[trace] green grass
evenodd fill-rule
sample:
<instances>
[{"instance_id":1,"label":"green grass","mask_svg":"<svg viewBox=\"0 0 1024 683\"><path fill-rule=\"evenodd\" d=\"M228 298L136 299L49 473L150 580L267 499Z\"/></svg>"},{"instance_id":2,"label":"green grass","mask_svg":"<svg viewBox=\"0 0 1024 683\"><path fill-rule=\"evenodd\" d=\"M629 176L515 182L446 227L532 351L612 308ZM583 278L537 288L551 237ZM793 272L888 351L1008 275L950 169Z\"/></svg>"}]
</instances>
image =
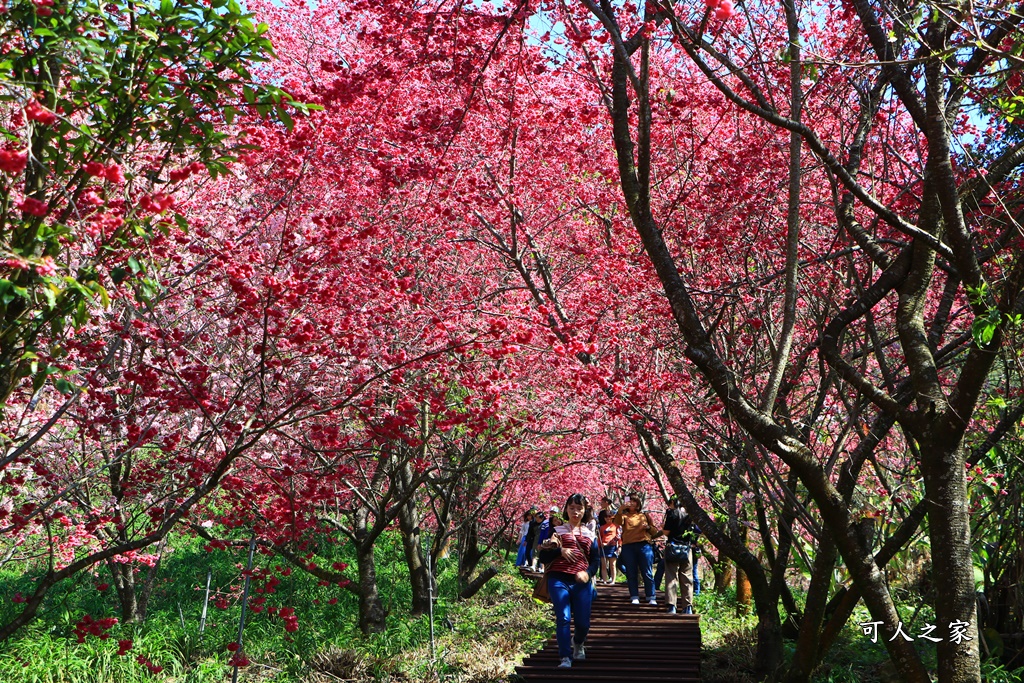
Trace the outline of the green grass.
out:
<instances>
[{"instance_id":1,"label":"green grass","mask_svg":"<svg viewBox=\"0 0 1024 683\"><path fill-rule=\"evenodd\" d=\"M297 570L284 579L266 603L293 606L299 618L299 631L288 634L281 621L264 612L248 613L244 649L253 664L239 671L242 683L320 683L390 681L429 683L499 683L529 653L537 650L554 630L550 607L530 599L531 586L509 565L469 602L455 600L454 559L440 562L435 620L435 642L431 651L429 618L406 617L411 597L400 539L394 534L382 538L377 556L379 585L388 614L386 631L364 639L358 630L356 596L340 588L318 586L316 580ZM52 593L37 620L0 649L0 680L4 683L225 683L231 676L226 645L236 639L244 550L207 553L195 539L180 538L161 568L149 615L144 625L115 625L105 641L90 636L83 645L76 642L73 625L86 613L98 618L117 615L114 591L98 592L96 583L111 581L105 569ZM752 670L756 646L756 618L737 613L734 592L705 591L695 598L695 608L702 616L702 677L708 683L753 683L760 680ZM862 605L855 613L813 679L818 683L867 683L889 680L887 658L882 637L873 645L856 624L869 619ZM7 570L0 573L0 619L10 619L18 608L9 597L31 590L31 579ZM217 609L212 600L206 629L200 638L198 627L207 570L213 571L215 595L229 597L228 609ZM1007 671L988 662L982 669L988 683L1022 683L1024 670ZM932 616L925 608L914 615L915 604L899 606L909 632L916 634ZM352 563L347 573L354 578L354 563L343 545L328 560ZM927 666L934 670L934 648L925 641L917 641ZM135 645L126 657L117 656L117 640L131 637ZM140 653L165 670L155 676L135 659ZM257 554L256 567L286 566L282 561ZM786 658L792 658L794 643L786 640Z\"/></svg>"},{"instance_id":2,"label":"green grass","mask_svg":"<svg viewBox=\"0 0 1024 683\"><path fill-rule=\"evenodd\" d=\"M756 620L753 616L737 614L734 590L721 593L706 591L695 597L695 608L702 616L701 622L703 646L702 661L702 680L706 683L753 683L762 681L762 677L755 675L752 665L756 650ZM815 683L880 683L898 679L888 659L882 631L875 644L863 633L859 623L871 621L867 608L859 604L822 664L813 672L812 679ZM904 630L911 635L920 634L922 624L935 622L933 613L927 605L915 603L896 605L904 621ZM1024 683L1024 668L1009 671L988 659L982 663L982 679L987 683ZM918 639L915 644L925 665L935 678L936 650L930 642ZM794 656L795 642L784 641L786 662Z\"/></svg>"},{"instance_id":3,"label":"green grass","mask_svg":"<svg viewBox=\"0 0 1024 683\"><path fill-rule=\"evenodd\" d=\"M476 682L501 679L522 656L524 648L547 636L553 627L547 609L528 598L528 588L509 566L470 601L455 601L454 559L440 562L435 620L435 657L430 657L430 619L407 617L411 594L400 541L395 534L381 540L377 556L379 586L388 617L388 630L364 639L358 630L356 596L335 586L321 587L314 578L296 570L283 579L273 595L252 593L272 604L294 607L299 618L299 631L287 633L281 619L248 611L244 636L245 650L252 664L240 671L239 680L281 683L317 683L341 679L358 681L393 680ZM196 539L178 538L174 550L163 563L144 625L114 625L105 641L92 636L77 644L73 625L86 613L98 618L118 615L113 587L102 593L95 586L111 580L106 568L52 593L44 604L39 617L0 649L0 681L7 683L139 683L159 680L180 683L221 683L230 679L228 643L236 641L245 550L205 552ZM0 573L0 619L10 619L19 607L9 598L31 590L31 579L8 570ZM218 609L211 598L206 630L200 637L199 623L207 570L212 570L214 594L228 598L228 609ZM343 545L329 561L349 562L348 576L355 578L354 562ZM287 566L283 561L257 554L255 566L268 569ZM165 670L155 675L135 660L140 653ZM117 656L118 639L131 638L135 644L127 656Z\"/></svg>"}]
</instances>

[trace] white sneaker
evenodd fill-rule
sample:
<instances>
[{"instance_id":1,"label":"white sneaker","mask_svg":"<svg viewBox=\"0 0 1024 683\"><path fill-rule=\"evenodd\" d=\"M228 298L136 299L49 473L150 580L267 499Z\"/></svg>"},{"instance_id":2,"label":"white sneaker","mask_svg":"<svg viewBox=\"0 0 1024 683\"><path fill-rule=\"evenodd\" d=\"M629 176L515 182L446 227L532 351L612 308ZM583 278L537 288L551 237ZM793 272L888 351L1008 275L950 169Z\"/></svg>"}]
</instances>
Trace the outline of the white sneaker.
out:
<instances>
[{"instance_id":1,"label":"white sneaker","mask_svg":"<svg viewBox=\"0 0 1024 683\"><path fill-rule=\"evenodd\" d=\"M631 599L631 604L635 605L639 605L639 598L634 597L634 598Z\"/></svg>"},{"instance_id":2,"label":"white sneaker","mask_svg":"<svg viewBox=\"0 0 1024 683\"><path fill-rule=\"evenodd\" d=\"M557 668L571 668L572 664L572 659L569 657L565 657L561 659L560 663Z\"/></svg>"},{"instance_id":3,"label":"white sneaker","mask_svg":"<svg viewBox=\"0 0 1024 683\"><path fill-rule=\"evenodd\" d=\"M585 646L582 644L576 644L574 641L573 646L573 654L572 659L578 661L583 661L586 659Z\"/></svg>"},{"instance_id":4,"label":"white sneaker","mask_svg":"<svg viewBox=\"0 0 1024 683\"><path fill-rule=\"evenodd\" d=\"M653 597L649 599L648 604L651 605L657 605L657 601L656 598Z\"/></svg>"}]
</instances>

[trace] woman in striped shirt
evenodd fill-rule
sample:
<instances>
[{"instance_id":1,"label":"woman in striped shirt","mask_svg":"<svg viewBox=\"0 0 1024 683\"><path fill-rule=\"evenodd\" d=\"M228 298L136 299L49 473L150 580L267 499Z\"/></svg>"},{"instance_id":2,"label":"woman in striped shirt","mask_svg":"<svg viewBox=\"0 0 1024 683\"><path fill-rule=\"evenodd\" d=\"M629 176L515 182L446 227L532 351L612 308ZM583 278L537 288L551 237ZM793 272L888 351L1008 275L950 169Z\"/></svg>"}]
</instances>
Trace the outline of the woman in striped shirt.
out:
<instances>
[{"instance_id":1,"label":"woman in striped shirt","mask_svg":"<svg viewBox=\"0 0 1024 683\"><path fill-rule=\"evenodd\" d=\"M540 561L547 565L546 578L556 620L556 638L558 643L560 660L559 668L570 668L573 660L580 661L585 659L584 643L589 631L592 602L596 592L591 580L599 565L601 555L596 534L582 523L587 500L579 493L569 496L563 508L563 517L566 521L555 528L553 537L546 541L538 553ZM570 621L575 627L575 633L571 634Z\"/></svg>"}]
</instances>

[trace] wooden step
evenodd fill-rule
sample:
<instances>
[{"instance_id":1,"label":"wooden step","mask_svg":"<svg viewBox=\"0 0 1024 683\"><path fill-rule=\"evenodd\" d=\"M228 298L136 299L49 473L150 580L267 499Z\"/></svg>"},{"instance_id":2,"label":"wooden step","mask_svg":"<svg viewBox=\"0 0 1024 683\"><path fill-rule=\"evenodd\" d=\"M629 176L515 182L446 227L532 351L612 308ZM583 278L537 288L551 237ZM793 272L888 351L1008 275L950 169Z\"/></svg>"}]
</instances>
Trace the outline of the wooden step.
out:
<instances>
[{"instance_id":1,"label":"wooden step","mask_svg":"<svg viewBox=\"0 0 1024 683\"><path fill-rule=\"evenodd\" d=\"M526 658L522 665L516 667L513 679L529 683L561 683L567 681L634 683L689 683L699 681L701 648L700 615L668 614L664 593L657 593L658 605L652 606L642 599L641 604L632 606L625 583L612 586L598 586L591 614L591 627L586 644L586 660L573 662L572 668L560 669L556 638L550 638L538 652ZM535 582L540 576L521 571L525 577Z\"/></svg>"}]
</instances>

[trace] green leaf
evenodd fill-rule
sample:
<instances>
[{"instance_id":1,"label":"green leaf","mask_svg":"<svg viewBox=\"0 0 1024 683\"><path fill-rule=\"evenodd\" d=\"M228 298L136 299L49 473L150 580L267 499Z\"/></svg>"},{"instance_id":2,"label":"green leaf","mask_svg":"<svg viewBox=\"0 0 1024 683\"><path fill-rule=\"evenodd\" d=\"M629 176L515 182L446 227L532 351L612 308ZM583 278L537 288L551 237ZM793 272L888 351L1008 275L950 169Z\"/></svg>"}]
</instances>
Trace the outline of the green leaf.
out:
<instances>
[{"instance_id":1,"label":"green leaf","mask_svg":"<svg viewBox=\"0 0 1024 683\"><path fill-rule=\"evenodd\" d=\"M975 341L978 346L986 346L992 341L997 326L991 322L989 318L984 316L979 316L972 324L972 335Z\"/></svg>"},{"instance_id":2,"label":"green leaf","mask_svg":"<svg viewBox=\"0 0 1024 683\"><path fill-rule=\"evenodd\" d=\"M110 307L110 300L109 295L107 291L103 286L98 283L94 283L94 290L99 296L101 304L105 309Z\"/></svg>"},{"instance_id":3,"label":"green leaf","mask_svg":"<svg viewBox=\"0 0 1024 683\"><path fill-rule=\"evenodd\" d=\"M178 227L183 233L188 234L189 230L189 225L187 220L180 214L175 213L173 216L174 221Z\"/></svg>"},{"instance_id":4,"label":"green leaf","mask_svg":"<svg viewBox=\"0 0 1024 683\"><path fill-rule=\"evenodd\" d=\"M65 378L59 378L54 381L55 388L62 394L69 396L73 394L76 390L76 386Z\"/></svg>"},{"instance_id":5,"label":"green leaf","mask_svg":"<svg viewBox=\"0 0 1024 683\"><path fill-rule=\"evenodd\" d=\"M40 390L45 383L49 373L48 373L45 364L42 369L38 369L38 364L34 362L32 364L33 379L32 384L34 393Z\"/></svg>"},{"instance_id":6,"label":"green leaf","mask_svg":"<svg viewBox=\"0 0 1024 683\"><path fill-rule=\"evenodd\" d=\"M88 311L86 303L84 300L80 300L74 311L73 320L76 328L80 328L88 319Z\"/></svg>"},{"instance_id":7,"label":"green leaf","mask_svg":"<svg viewBox=\"0 0 1024 683\"><path fill-rule=\"evenodd\" d=\"M127 278L128 274L128 270L122 267L116 267L111 269L110 274L111 278L115 285L119 285Z\"/></svg>"},{"instance_id":8,"label":"green leaf","mask_svg":"<svg viewBox=\"0 0 1024 683\"><path fill-rule=\"evenodd\" d=\"M292 131L294 127L294 121L287 111L286 107L283 106L279 106L274 109L277 115L286 127L288 131Z\"/></svg>"}]
</instances>

